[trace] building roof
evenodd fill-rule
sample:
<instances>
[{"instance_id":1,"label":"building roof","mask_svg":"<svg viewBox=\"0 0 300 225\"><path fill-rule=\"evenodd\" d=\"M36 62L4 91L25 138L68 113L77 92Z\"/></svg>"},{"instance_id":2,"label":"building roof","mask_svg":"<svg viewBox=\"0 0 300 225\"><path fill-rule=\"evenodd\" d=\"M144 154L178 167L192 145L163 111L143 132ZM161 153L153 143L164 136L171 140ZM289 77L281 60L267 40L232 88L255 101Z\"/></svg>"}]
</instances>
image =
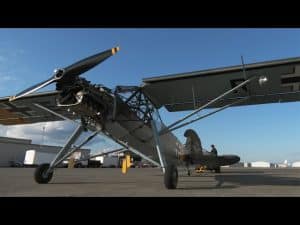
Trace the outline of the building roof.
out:
<instances>
[{"instance_id":1,"label":"building roof","mask_svg":"<svg viewBox=\"0 0 300 225\"><path fill-rule=\"evenodd\" d=\"M35 147L41 149L43 146L53 148L62 148L62 146L45 145L39 144L34 144L33 145L32 140L28 139L15 138L5 137L1 137L0 135L0 143L4 143L19 144L24 144L31 145L34 149ZM80 151L85 151L89 152L92 150L88 149L82 149L81 147Z\"/></svg>"},{"instance_id":2,"label":"building roof","mask_svg":"<svg viewBox=\"0 0 300 225\"><path fill-rule=\"evenodd\" d=\"M28 139L13 138L9 137L0 137L0 142L9 143L14 143L27 144L31 144L32 142L32 140Z\"/></svg>"}]
</instances>

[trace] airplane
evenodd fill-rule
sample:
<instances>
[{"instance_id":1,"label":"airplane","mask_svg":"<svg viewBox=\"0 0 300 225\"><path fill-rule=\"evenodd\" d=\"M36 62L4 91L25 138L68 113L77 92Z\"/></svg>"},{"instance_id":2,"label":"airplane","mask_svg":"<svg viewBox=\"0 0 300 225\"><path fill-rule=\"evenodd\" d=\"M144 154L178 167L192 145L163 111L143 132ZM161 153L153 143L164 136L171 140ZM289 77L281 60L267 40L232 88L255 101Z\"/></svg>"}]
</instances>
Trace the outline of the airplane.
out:
<instances>
[{"instance_id":1,"label":"airplane","mask_svg":"<svg viewBox=\"0 0 300 225\"><path fill-rule=\"evenodd\" d=\"M100 133L110 138L123 147L138 155L162 169L164 184L167 189L176 189L178 182L178 168L180 154L191 154L172 132L173 131L212 115L229 107L269 103L298 101L300 97L300 58L293 58L248 64L244 64L242 59L242 65L155 77L144 78L140 86L116 86L113 90L100 84L93 84L80 76L115 54L119 51L119 47L115 47L81 60L69 66L55 70L49 79L34 85L13 96L0 98L0 124L7 126L66 120L72 121L78 125L65 144L50 164L42 164L37 167L34 174L34 178L37 183L45 184L51 181L57 165ZM158 114L161 107L165 107L170 112L193 110L189 114L169 125L165 125ZM77 145L73 145L81 134L88 130L92 131L91 135ZM36 92L52 83L56 83L56 90L43 92ZM211 109L213 110L201 116L197 115L202 109Z\"/></svg>"},{"instance_id":2,"label":"airplane","mask_svg":"<svg viewBox=\"0 0 300 225\"><path fill-rule=\"evenodd\" d=\"M189 153L183 152L179 153L179 159L184 163L187 170L187 175L190 176L191 174L190 165L196 165L195 170L201 172L208 170L215 171L215 173L221 173L221 166L225 166L234 164L240 161L240 157L236 155L219 155L213 152L209 152L202 147L201 141L199 137L195 131L191 129L185 130L184 136L186 137L186 141L184 150Z\"/></svg>"}]
</instances>

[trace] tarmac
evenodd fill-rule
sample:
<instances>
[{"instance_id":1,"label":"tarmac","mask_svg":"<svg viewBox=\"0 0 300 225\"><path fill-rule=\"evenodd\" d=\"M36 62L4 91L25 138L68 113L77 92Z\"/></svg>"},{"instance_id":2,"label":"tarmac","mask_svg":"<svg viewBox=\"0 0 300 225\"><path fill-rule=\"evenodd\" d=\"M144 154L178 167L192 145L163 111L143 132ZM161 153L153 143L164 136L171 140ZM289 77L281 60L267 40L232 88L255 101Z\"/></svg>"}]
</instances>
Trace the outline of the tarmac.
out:
<instances>
[{"instance_id":1,"label":"tarmac","mask_svg":"<svg viewBox=\"0 0 300 225\"><path fill-rule=\"evenodd\" d=\"M163 179L163 175L160 169L156 168L131 168L126 174L122 174L120 168L77 168L73 169L63 168L59 168L55 170L53 178L48 184L37 184L33 178L34 168L0 168L0 197L21 197L25 196L34 197L58 197L62 196L87 197L154 197L177 197L211 196L215 197L248 196L300 196L300 169L290 168L268 168L264 169L252 168L222 168L220 175L209 171L200 174L193 172L189 177L183 168L179 169L179 177L177 189L173 190L167 190L164 186Z\"/></svg>"}]
</instances>

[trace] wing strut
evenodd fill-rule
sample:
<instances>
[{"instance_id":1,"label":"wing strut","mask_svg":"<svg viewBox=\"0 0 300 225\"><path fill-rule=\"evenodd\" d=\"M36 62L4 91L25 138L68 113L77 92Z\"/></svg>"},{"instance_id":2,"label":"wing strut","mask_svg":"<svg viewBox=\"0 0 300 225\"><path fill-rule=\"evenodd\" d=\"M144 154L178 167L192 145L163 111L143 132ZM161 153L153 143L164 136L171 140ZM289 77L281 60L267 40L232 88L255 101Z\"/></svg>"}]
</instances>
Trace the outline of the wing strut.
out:
<instances>
[{"instance_id":1,"label":"wing strut","mask_svg":"<svg viewBox=\"0 0 300 225\"><path fill-rule=\"evenodd\" d=\"M39 104L35 103L34 105L39 108L51 113L54 115L55 115L63 119L64 120L68 120L76 123L78 123L60 114L55 112L52 110L50 110L50 109L43 106Z\"/></svg>"},{"instance_id":2,"label":"wing strut","mask_svg":"<svg viewBox=\"0 0 300 225\"><path fill-rule=\"evenodd\" d=\"M118 152L119 153L126 151L128 149L122 148L117 148L119 149L115 149L113 150L104 152L92 155L86 158L80 159L81 160L76 160L76 162L79 162L88 160L96 157L103 156L109 154Z\"/></svg>"},{"instance_id":3,"label":"wing strut","mask_svg":"<svg viewBox=\"0 0 300 225\"><path fill-rule=\"evenodd\" d=\"M160 133L160 135L167 134L165 133L171 132L185 126L195 122L209 116L221 111L236 104L238 104L244 101L249 99L251 97L245 97L247 98L243 98L236 101L232 103L222 107L218 109L206 114L195 119L182 124L174 127L168 130L163 131L165 132Z\"/></svg>"},{"instance_id":4,"label":"wing strut","mask_svg":"<svg viewBox=\"0 0 300 225\"><path fill-rule=\"evenodd\" d=\"M191 113L184 117L180 119L168 126L161 130L160 135L163 133L167 132L176 125L180 123L194 115L205 108L216 102L221 99L227 95L244 86L256 78L258 77L256 76L254 76L250 78L241 83L235 87L222 94L214 99L210 101L204 105L195 110Z\"/></svg>"},{"instance_id":5,"label":"wing strut","mask_svg":"<svg viewBox=\"0 0 300 225\"><path fill-rule=\"evenodd\" d=\"M103 133L108 137L112 139L116 142L130 151L138 155L144 159L155 165L159 167L162 167L162 165L155 161L150 158L142 153L132 148L126 143L114 137L110 134L108 132L102 131L102 133Z\"/></svg>"}]
</instances>

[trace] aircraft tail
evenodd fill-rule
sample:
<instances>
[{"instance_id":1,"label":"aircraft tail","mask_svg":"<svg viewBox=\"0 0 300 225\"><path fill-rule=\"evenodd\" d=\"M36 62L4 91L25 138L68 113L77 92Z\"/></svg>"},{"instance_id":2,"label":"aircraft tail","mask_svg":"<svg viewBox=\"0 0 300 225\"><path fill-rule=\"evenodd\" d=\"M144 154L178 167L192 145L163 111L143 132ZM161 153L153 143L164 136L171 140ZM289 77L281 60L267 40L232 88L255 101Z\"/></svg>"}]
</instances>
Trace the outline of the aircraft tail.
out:
<instances>
[{"instance_id":1,"label":"aircraft tail","mask_svg":"<svg viewBox=\"0 0 300 225\"><path fill-rule=\"evenodd\" d=\"M192 153L192 154L196 152L201 152L202 154L202 146L201 141L199 137L195 131L191 129L189 129L185 131L184 135L187 139L186 140L185 147L188 152Z\"/></svg>"},{"instance_id":2,"label":"aircraft tail","mask_svg":"<svg viewBox=\"0 0 300 225\"><path fill-rule=\"evenodd\" d=\"M184 135L186 138L185 148L183 150L179 155L179 159L182 160L187 168L188 172L188 175L190 175L191 171L190 173L189 165L194 164L194 160L204 153L201 151L203 150L202 147L201 141L199 137L195 131L191 129L189 129L185 131Z\"/></svg>"}]
</instances>

